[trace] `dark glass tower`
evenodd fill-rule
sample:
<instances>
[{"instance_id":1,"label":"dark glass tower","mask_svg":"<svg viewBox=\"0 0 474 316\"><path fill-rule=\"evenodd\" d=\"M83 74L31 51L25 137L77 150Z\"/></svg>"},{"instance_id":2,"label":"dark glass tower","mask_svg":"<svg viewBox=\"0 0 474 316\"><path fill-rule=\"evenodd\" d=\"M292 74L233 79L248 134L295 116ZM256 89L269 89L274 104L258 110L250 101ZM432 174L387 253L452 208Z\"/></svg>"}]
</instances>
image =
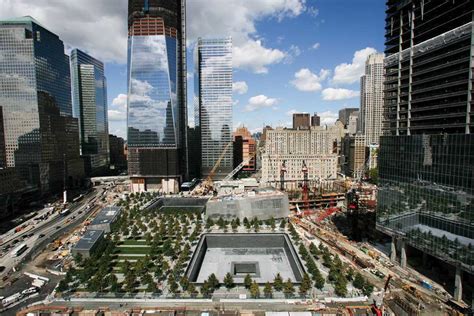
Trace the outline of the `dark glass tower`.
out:
<instances>
[{"instance_id":1,"label":"dark glass tower","mask_svg":"<svg viewBox=\"0 0 474 316\"><path fill-rule=\"evenodd\" d=\"M43 27L30 16L0 21L0 105L3 109L3 118L5 134L6 160L7 167L15 167L20 176L30 184L40 189L42 193L57 192L68 186L79 184L84 172L82 161L79 155L79 140L77 119L72 118L70 69L68 56L64 54L64 45L60 38Z\"/></svg>"},{"instance_id":2,"label":"dark glass tower","mask_svg":"<svg viewBox=\"0 0 474 316\"><path fill-rule=\"evenodd\" d=\"M386 44L384 65L386 73L384 110L385 116L385 136L381 137L379 161L379 182L377 220L377 228L393 237L392 260L400 254L402 267L407 263L405 244L456 267L455 286L455 298L459 300L462 296L461 278L464 272L474 273L474 147L472 99L473 95L472 84L474 58L472 54L473 32L473 10L472 1L400 1L388 0L386 14ZM400 252L395 248L397 239Z\"/></svg>"},{"instance_id":3,"label":"dark glass tower","mask_svg":"<svg viewBox=\"0 0 474 316\"><path fill-rule=\"evenodd\" d=\"M73 108L73 114L79 121L81 146L81 154L85 161L86 173L92 175L99 174L108 169L109 161L109 143L107 109L107 87L103 63L89 55L75 48L71 53L71 61Z\"/></svg>"},{"instance_id":4,"label":"dark glass tower","mask_svg":"<svg viewBox=\"0 0 474 316\"><path fill-rule=\"evenodd\" d=\"M187 126L186 95L186 51L185 28L185 0L129 0L128 15L129 36L128 41L128 165L133 191L154 190L162 189L167 192L176 191L186 176L187 170L187 145L186 130Z\"/></svg>"}]
</instances>

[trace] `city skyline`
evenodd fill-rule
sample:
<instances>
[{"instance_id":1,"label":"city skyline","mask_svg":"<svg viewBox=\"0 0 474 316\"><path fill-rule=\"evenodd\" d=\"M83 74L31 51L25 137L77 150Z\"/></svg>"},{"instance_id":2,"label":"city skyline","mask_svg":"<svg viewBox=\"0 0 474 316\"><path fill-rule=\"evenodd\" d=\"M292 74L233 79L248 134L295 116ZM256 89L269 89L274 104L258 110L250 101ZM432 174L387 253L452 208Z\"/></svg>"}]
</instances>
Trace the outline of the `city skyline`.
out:
<instances>
[{"instance_id":1,"label":"city skyline","mask_svg":"<svg viewBox=\"0 0 474 316\"><path fill-rule=\"evenodd\" d=\"M188 0L188 61L188 114L192 126L192 95L193 43L199 38L232 36L234 40L234 128L243 124L253 132L260 130L265 125L291 125L291 112L317 112L321 117L321 124L332 123L336 120L338 110L344 107L359 107L358 80L363 71L363 64L367 55L375 50L383 51L384 2L364 1L356 4L330 3L316 3L302 0L269 2L257 1L247 6L241 1L232 1L228 4L233 10L217 3L203 7L200 0ZM51 7L46 3L25 5L26 2L15 2L14 6L8 3L0 14L0 18L25 15L32 15L65 40L68 53L70 47L77 47L105 62L106 75L108 79L109 132L126 138L126 24L122 23L126 15L126 1L120 0L116 6L110 2L92 3L83 7L93 8L93 14L105 14L108 18L105 22L90 23L87 16L80 14L70 16L71 2L65 1L61 6ZM199 27L200 17L205 15L210 23L219 23L221 28ZM68 17L69 26L64 29L58 19L59 14ZM100 34L111 32L113 27L115 37L98 40ZM231 16L225 11L241 12L242 22ZM342 20L338 14L344 15L350 17ZM357 18L358 24L349 23ZM327 101L341 98L349 99ZM73 27L80 24L81 28Z\"/></svg>"}]
</instances>

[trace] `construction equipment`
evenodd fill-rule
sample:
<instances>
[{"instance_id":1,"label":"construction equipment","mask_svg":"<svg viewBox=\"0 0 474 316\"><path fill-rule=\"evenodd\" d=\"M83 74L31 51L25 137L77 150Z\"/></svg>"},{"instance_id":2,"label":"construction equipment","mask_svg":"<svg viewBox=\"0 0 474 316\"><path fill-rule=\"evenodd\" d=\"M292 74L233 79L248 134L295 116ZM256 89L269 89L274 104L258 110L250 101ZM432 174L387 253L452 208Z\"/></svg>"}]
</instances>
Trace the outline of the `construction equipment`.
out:
<instances>
[{"instance_id":1,"label":"construction equipment","mask_svg":"<svg viewBox=\"0 0 474 316\"><path fill-rule=\"evenodd\" d=\"M283 160L280 170L280 190L283 191L284 191L285 173L287 172L286 165L286 160Z\"/></svg>"},{"instance_id":2,"label":"construction equipment","mask_svg":"<svg viewBox=\"0 0 474 316\"><path fill-rule=\"evenodd\" d=\"M232 171L222 180L227 181L228 181L232 179L244 166L249 164L252 159L256 156L256 152L253 154L248 158L244 160Z\"/></svg>"},{"instance_id":3,"label":"construction equipment","mask_svg":"<svg viewBox=\"0 0 474 316\"><path fill-rule=\"evenodd\" d=\"M331 208L327 208L322 214L320 214L316 220L317 223L323 222L322 221L336 212L339 212L340 210L340 208L336 207L329 207Z\"/></svg>"},{"instance_id":4,"label":"construction equipment","mask_svg":"<svg viewBox=\"0 0 474 316\"><path fill-rule=\"evenodd\" d=\"M412 295L418 299L422 298L419 292L414 286L410 285L407 284L402 287L403 289L404 290Z\"/></svg>"},{"instance_id":5,"label":"construction equipment","mask_svg":"<svg viewBox=\"0 0 474 316\"><path fill-rule=\"evenodd\" d=\"M233 143L231 140L224 148L221 154L206 178L200 185L193 190L193 194L196 195L204 195L214 190L213 184L213 180L212 180L222 160L223 160L226 153L229 148Z\"/></svg>"},{"instance_id":6,"label":"construction equipment","mask_svg":"<svg viewBox=\"0 0 474 316\"><path fill-rule=\"evenodd\" d=\"M303 159L303 164L302 169L304 181L303 180L302 192L302 196L305 210L308 210L309 208L309 198L308 179L308 169L304 160Z\"/></svg>"}]
</instances>

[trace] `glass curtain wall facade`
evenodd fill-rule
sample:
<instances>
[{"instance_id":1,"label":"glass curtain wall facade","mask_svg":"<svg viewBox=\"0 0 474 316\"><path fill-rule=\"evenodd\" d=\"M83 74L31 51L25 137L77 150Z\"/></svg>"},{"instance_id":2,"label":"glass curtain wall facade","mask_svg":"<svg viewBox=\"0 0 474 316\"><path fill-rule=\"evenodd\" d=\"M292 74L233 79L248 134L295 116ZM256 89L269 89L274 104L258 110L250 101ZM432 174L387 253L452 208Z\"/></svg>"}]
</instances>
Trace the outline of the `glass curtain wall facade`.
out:
<instances>
[{"instance_id":1,"label":"glass curtain wall facade","mask_svg":"<svg viewBox=\"0 0 474 316\"><path fill-rule=\"evenodd\" d=\"M384 118L385 136L381 137L380 149L378 158L379 174L377 229L405 241L411 246L471 273L474 273L474 182L474 150L472 98L472 75L473 9L471 1L442 2L432 1L401 1L388 0L386 14L385 84Z\"/></svg>"},{"instance_id":2,"label":"glass curtain wall facade","mask_svg":"<svg viewBox=\"0 0 474 316\"><path fill-rule=\"evenodd\" d=\"M186 175L187 168L186 131L187 125L185 79L186 81L185 48L185 11L184 1L129 0L128 74L128 165L134 191L157 190L166 183L175 190Z\"/></svg>"},{"instance_id":3,"label":"glass curtain wall facade","mask_svg":"<svg viewBox=\"0 0 474 316\"><path fill-rule=\"evenodd\" d=\"M71 53L71 63L73 114L79 120L81 148L81 154L84 159L86 172L87 174L94 175L106 170L109 164L109 142L108 129L107 106L107 87L103 63L78 49L74 49Z\"/></svg>"},{"instance_id":4,"label":"glass curtain wall facade","mask_svg":"<svg viewBox=\"0 0 474 316\"><path fill-rule=\"evenodd\" d=\"M232 41L230 37L221 39L199 39L195 50L196 54L196 62L195 83L198 108L194 110L197 115L195 121L200 131L201 137L201 171L204 176L208 176L217 163L214 179L222 178L232 171L233 167L232 130L233 126L232 119Z\"/></svg>"},{"instance_id":5,"label":"glass curtain wall facade","mask_svg":"<svg viewBox=\"0 0 474 316\"><path fill-rule=\"evenodd\" d=\"M65 55L63 42L54 34L45 29L31 17L13 19L0 21L0 105L3 109L3 117L5 132L5 145L7 167L15 167L22 179L40 189L42 193L56 192L65 187L79 184L83 175L83 168L79 154L79 148L69 148L78 142L79 135L75 134L76 142L71 138L71 143L67 147L63 145L77 129L77 120L72 118L71 91L69 57Z\"/></svg>"}]
</instances>

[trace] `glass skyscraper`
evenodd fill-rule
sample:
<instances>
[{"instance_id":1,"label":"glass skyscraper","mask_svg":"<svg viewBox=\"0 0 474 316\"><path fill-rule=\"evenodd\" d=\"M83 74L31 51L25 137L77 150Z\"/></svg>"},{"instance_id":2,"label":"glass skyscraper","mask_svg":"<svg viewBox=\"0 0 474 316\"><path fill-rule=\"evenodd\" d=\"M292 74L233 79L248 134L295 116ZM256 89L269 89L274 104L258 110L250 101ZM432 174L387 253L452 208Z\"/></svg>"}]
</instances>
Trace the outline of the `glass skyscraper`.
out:
<instances>
[{"instance_id":1,"label":"glass skyscraper","mask_svg":"<svg viewBox=\"0 0 474 316\"><path fill-rule=\"evenodd\" d=\"M3 117L5 136L6 167L15 167L20 176L30 184L39 188L42 193L56 192L65 187L79 184L84 172L79 154L77 120L72 117L71 92L69 57L64 54L64 45L60 38L43 27L30 16L0 21L0 105L3 109Z\"/></svg>"},{"instance_id":2,"label":"glass skyscraper","mask_svg":"<svg viewBox=\"0 0 474 316\"><path fill-rule=\"evenodd\" d=\"M74 49L71 53L71 62L73 114L79 120L81 147L81 154L85 161L85 165L86 173L92 175L97 174L107 169L109 162L109 143L108 128L107 105L107 87L103 63L78 49Z\"/></svg>"},{"instance_id":3,"label":"glass skyscraper","mask_svg":"<svg viewBox=\"0 0 474 316\"><path fill-rule=\"evenodd\" d=\"M187 167L187 147L186 132L187 124L186 101L186 51L185 28L185 0L164 1L158 0L129 0L128 75L128 163L133 191L156 190L161 188L167 192L176 191L180 182L186 177Z\"/></svg>"},{"instance_id":4,"label":"glass skyscraper","mask_svg":"<svg viewBox=\"0 0 474 316\"><path fill-rule=\"evenodd\" d=\"M196 56L195 61L195 124L200 129L201 147L201 171L204 176L208 175L219 160L220 162L215 172L214 178L218 179L226 176L233 168L233 156L232 141L232 80L232 42L231 38L225 38L221 39L199 39L196 46L195 52Z\"/></svg>"},{"instance_id":5,"label":"glass skyscraper","mask_svg":"<svg viewBox=\"0 0 474 316\"><path fill-rule=\"evenodd\" d=\"M405 266L407 262L405 243L420 251L456 268L444 271L451 273L456 270L454 299L460 300L462 296L461 278L474 274L474 147L472 99L473 94L472 83L474 58L472 54L473 28L473 12L472 1L439 2L435 1L405 1L387 0L384 96L385 136L381 137L379 156L379 176L377 218L377 228L393 237L392 248L392 260L400 253L401 265ZM399 245L399 253L396 246L396 239Z\"/></svg>"}]
</instances>

